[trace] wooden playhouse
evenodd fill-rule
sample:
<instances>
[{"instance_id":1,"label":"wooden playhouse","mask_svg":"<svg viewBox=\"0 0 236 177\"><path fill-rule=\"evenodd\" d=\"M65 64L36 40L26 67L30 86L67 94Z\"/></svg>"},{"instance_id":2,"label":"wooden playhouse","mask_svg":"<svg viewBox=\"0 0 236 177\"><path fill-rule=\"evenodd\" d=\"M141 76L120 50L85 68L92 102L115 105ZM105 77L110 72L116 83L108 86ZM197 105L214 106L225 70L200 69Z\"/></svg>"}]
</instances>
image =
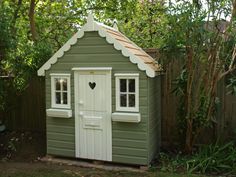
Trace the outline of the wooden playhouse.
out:
<instances>
[{"instance_id":1,"label":"wooden playhouse","mask_svg":"<svg viewBox=\"0 0 236 177\"><path fill-rule=\"evenodd\" d=\"M161 69L158 63L117 29L94 21L93 16L89 15L86 24L38 70L38 76L45 76L46 87L47 143L47 154L61 156L108 161L130 164L144 165L148 165L158 152L160 146L161 106L161 80L160 73Z\"/></svg>"}]
</instances>

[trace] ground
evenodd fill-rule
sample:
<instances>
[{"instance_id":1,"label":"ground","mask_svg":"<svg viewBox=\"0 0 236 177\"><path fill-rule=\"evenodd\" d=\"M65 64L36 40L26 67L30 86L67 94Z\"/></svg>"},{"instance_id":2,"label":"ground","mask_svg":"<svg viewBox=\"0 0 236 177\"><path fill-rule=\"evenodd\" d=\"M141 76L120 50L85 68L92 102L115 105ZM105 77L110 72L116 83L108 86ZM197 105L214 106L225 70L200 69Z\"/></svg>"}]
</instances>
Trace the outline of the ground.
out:
<instances>
[{"instance_id":1,"label":"ground","mask_svg":"<svg viewBox=\"0 0 236 177\"><path fill-rule=\"evenodd\" d=\"M104 170L92 168L84 168L76 166L70 165L60 164L41 162L41 157L45 156L46 152L45 151L46 143L45 136L39 133L23 132L5 132L0 134L0 177L145 177L143 176L152 177L184 177L191 176L197 177L198 175L175 174L169 173L163 173L158 170L154 169L144 172L118 171Z\"/></svg>"},{"instance_id":2,"label":"ground","mask_svg":"<svg viewBox=\"0 0 236 177\"><path fill-rule=\"evenodd\" d=\"M5 163L0 163L0 177L145 177L143 176L150 177L196 177L198 176L190 175L174 174L168 173L164 173L155 171L143 172L139 172L119 171L115 171L101 170L93 168L83 168L75 166L50 164L39 162L28 163L22 162L3 162Z\"/></svg>"},{"instance_id":3,"label":"ground","mask_svg":"<svg viewBox=\"0 0 236 177\"><path fill-rule=\"evenodd\" d=\"M36 132L32 133L32 132L23 131L25 132L19 131L5 131L7 132L0 133L0 161L13 161L22 162L20 161L26 162L30 162L34 161L43 156L45 156L46 152L46 135L42 133Z\"/></svg>"}]
</instances>

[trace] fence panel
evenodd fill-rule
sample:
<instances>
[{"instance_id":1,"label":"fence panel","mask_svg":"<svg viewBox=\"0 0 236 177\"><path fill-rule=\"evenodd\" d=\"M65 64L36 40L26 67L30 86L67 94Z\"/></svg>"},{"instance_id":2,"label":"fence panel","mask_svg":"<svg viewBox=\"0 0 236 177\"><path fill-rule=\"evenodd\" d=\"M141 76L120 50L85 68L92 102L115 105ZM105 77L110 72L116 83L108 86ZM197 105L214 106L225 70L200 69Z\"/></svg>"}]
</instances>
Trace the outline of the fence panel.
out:
<instances>
[{"instance_id":1,"label":"fence panel","mask_svg":"<svg viewBox=\"0 0 236 177\"><path fill-rule=\"evenodd\" d=\"M46 123L45 108L45 85L44 78L34 77L30 81L28 86L24 92L20 95L16 96L17 95L11 95L10 94L9 99L11 99L11 103L12 107L9 108L7 112L5 112L3 116L4 116L5 122L7 129L12 130L31 131L35 131L44 132L45 130Z\"/></svg>"}]
</instances>

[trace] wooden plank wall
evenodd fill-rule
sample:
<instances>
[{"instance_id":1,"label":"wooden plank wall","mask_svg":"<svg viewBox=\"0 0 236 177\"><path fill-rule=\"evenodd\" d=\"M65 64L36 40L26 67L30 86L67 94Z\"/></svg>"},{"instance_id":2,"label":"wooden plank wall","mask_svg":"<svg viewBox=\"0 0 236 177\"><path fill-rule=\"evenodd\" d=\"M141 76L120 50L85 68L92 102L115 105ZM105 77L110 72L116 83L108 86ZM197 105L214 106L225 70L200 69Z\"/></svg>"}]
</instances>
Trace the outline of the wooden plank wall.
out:
<instances>
[{"instance_id":1,"label":"wooden plank wall","mask_svg":"<svg viewBox=\"0 0 236 177\"><path fill-rule=\"evenodd\" d=\"M161 124L162 145L172 146L181 140L178 133L177 118L177 107L179 100L172 92L174 88L173 85L174 78L175 80L179 73L181 69L182 63L181 59L174 59L167 64L163 65L165 70L162 79L162 126ZM218 107L216 118L218 123L214 125L210 128L206 128L200 135L196 143L202 144L206 144L210 143L214 139L219 138L224 141L229 140L235 137L236 133L236 96L230 95L227 94L225 79L218 83L218 96L222 102ZM161 60L161 57L156 49L145 49L145 51L151 55L151 56L157 60Z\"/></svg>"},{"instance_id":2,"label":"wooden plank wall","mask_svg":"<svg viewBox=\"0 0 236 177\"><path fill-rule=\"evenodd\" d=\"M229 139L235 139L236 133L236 96L230 95L225 95L225 103L224 107L225 111L225 116L224 114L223 120L224 124L222 125L223 131L228 133L224 136L227 137Z\"/></svg>"},{"instance_id":3,"label":"wooden plank wall","mask_svg":"<svg viewBox=\"0 0 236 177\"><path fill-rule=\"evenodd\" d=\"M219 123L218 130L218 137L219 137L224 140L230 140L235 139L236 133L236 97L235 95L227 94L228 91L226 87L227 81L228 78L221 81L218 87L219 89L219 96L222 101L223 104L221 104L218 113L218 119ZM234 73L235 77L236 75L236 70Z\"/></svg>"},{"instance_id":4,"label":"wooden plank wall","mask_svg":"<svg viewBox=\"0 0 236 177\"><path fill-rule=\"evenodd\" d=\"M45 106L45 84L44 77L38 78L40 77L35 77L30 80L30 81L28 86L24 92L19 95L12 95L14 94L9 95L10 102L10 106L7 110L7 111L1 114L0 116L4 117L6 126L8 130L21 131L32 131L45 132L46 123Z\"/></svg>"}]
</instances>

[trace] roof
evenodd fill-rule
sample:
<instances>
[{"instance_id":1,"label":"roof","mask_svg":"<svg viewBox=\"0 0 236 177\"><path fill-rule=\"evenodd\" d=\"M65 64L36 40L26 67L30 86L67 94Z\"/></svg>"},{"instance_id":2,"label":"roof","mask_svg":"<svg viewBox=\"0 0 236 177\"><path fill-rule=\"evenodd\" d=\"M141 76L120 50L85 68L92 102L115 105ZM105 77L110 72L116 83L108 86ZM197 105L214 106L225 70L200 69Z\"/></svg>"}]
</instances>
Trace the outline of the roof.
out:
<instances>
[{"instance_id":1,"label":"roof","mask_svg":"<svg viewBox=\"0 0 236 177\"><path fill-rule=\"evenodd\" d=\"M108 43L113 44L115 49L120 50L123 56L128 57L131 62L137 65L140 70L145 71L147 76L151 77L155 77L156 76L158 72L162 71L161 67L155 60L139 47L119 31L115 25L115 27L111 27L98 22L94 21L93 16L90 14L87 19L87 23L83 26L81 28L78 32L73 35L71 39L70 39L51 57L38 71L38 76L43 76L45 75L45 71L51 68L51 65L55 64L59 58L63 56L65 52L69 50L73 44L74 45L77 41L78 39L83 37L85 32L88 31L97 31L100 36L105 38Z\"/></svg>"}]
</instances>

